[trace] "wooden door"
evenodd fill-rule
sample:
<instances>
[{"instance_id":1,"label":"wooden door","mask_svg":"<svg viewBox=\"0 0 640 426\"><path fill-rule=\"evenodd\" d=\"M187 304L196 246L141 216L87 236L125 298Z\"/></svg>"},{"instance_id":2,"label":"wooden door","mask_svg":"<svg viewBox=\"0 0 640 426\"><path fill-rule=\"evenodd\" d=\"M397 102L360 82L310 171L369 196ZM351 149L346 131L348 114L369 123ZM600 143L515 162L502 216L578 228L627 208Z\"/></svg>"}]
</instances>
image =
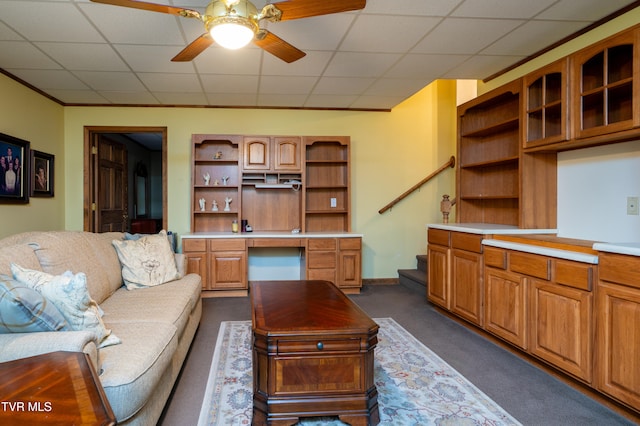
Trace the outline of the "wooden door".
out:
<instances>
[{"instance_id":1,"label":"wooden door","mask_svg":"<svg viewBox=\"0 0 640 426\"><path fill-rule=\"evenodd\" d=\"M449 261L450 251L448 247L433 244L429 244L428 249L428 272L427 295L428 300L446 309L449 309Z\"/></svg>"},{"instance_id":2,"label":"wooden door","mask_svg":"<svg viewBox=\"0 0 640 426\"><path fill-rule=\"evenodd\" d=\"M261 138L259 137L254 137L250 138L248 137L244 139L243 148L243 170L263 170L265 171L270 169L270 138L266 137Z\"/></svg>"},{"instance_id":3,"label":"wooden door","mask_svg":"<svg viewBox=\"0 0 640 426\"><path fill-rule=\"evenodd\" d=\"M275 171L282 171L297 172L301 171L301 139L298 137L274 137L273 154L273 166Z\"/></svg>"},{"instance_id":4,"label":"wooden door","mask_svg":"<svg viewBox=\"0 0 640 426\"><path fill-rule=\"evenodd\" d=\"M482 327L483 315L482 255L480 254L461 250L453 249L451 253L451 279L450 308L452 312Z\"/></svg>"},{"instance_id":5,"label":"wooden door","mask_svg":"<svg viewBox=\"0 0 640 426\"><path fill-rule=\"evenodd\" d=\"M94 170L97 175L94 180L95 184L93 199L95 204L91 207L95 213L94 232L123 232L127 231L128 215L127 150L125 145L110 139L105 135L98 134L96 138L96 142L92 151L92 155L94 163Z\"/></svg>"},{"instance_id":6,"label":"wooden door","mask_svg":"<svg viewBox=\"0 0 640 426\"><path fill-rule=\"evenodd\" d=\"M485 291L485 329L511 343L525 349L527 348L526 319L527 315L526 296L526 278L510 272L498 270L494 268L485 268L485 275L484 279Z\"/></svg>"}]
</instances>

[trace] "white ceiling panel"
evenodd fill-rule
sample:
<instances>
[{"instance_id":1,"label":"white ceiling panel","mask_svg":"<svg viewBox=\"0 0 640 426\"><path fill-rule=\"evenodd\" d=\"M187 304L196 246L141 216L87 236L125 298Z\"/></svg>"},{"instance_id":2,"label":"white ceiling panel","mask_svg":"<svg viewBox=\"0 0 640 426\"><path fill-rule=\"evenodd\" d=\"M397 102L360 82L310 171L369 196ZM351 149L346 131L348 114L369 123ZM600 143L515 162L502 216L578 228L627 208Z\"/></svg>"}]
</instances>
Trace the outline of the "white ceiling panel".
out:
<instances>
[{"instance_id":1,"label":"white ceiling panel","mask_svg":"<svg viewBox=\"0 0 640 426\"><path fill-rule=\"evenodd\" d=\"M0 0L0 67L6 74L37 88L63 104L182 105L356 109L389 110L437 78L484 79L629 5L640 6L639 0L369 0L363 10L280 22L263 22L259 24L307 54L301 59L290 64L252 44L234 52L213 44L189 62L171 62L172 58L206 31L201 20L81 0ZM204 12L208 0L144 0ZM267 0L257 0L253 2L260 11Z\"/></svg>"}]
</instances>

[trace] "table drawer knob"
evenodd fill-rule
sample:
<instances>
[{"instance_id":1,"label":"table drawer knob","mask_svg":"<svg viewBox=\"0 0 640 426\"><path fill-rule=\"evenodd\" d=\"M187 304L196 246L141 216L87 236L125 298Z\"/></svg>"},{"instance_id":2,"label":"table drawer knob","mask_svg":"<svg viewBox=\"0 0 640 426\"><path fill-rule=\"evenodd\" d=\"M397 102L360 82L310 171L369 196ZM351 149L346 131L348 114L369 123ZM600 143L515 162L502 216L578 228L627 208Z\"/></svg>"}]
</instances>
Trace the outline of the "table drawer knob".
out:
<instances>
[{"instance_id":1,"label":"table drawer knob","mask_svg":"<svg viewBox=\"0 0 640 426\"><path fill-rule=\"evenodd\" d=\"M324 348L324 346L322 342L318 342L316 346L317 346L318 350L323 350Z\"/></svg>"}]
</instances>

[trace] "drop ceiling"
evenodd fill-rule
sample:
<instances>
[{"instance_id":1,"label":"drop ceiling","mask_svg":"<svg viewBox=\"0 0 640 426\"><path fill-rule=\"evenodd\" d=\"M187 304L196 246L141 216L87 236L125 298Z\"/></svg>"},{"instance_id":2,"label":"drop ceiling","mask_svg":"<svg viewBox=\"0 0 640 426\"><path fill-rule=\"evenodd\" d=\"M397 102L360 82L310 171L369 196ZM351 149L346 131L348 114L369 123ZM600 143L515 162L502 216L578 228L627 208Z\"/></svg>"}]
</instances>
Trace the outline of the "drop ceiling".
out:
<instances>
[{"instance_id":1,"label":"drop ceiling","mask_svg":"<svg viewBox=\"0 0 640 426\"><path fill-rule=\"evenodd\" d=\"M116 105L317 108L389 110L436 79L484 79L532 55L550 45L638 1L610 0L368 0L364 10L275 23L263 23L269 30L306 53L304 59L288 64L252 45L235 52L212 46L190 63L173 63L170 59L205 31L199 20L158 13L93 3L87 0L0 0L0 69L65 105ZM203 11L208 0L159 0L154 2ZM260 9L267 2L258 0L253 3Z\"/></svg>"}]
</instances>

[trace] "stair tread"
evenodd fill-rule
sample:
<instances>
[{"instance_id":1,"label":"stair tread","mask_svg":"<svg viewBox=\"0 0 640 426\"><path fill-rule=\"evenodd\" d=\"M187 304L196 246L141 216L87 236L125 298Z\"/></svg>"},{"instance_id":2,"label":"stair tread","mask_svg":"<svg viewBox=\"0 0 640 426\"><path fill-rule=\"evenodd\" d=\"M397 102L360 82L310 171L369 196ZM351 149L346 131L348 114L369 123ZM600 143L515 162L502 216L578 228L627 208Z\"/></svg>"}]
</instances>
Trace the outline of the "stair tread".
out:
<instances>
[{"instance_id":1,"label":"stair tread","mask_svg":"<svg viewBox=\"0 0 640 426\"><path fill-rule=\"evenodd\" d=\"M426 282L426 272L424 271L419 270L415 269L399 269L398 272L399 275L408 277L424 283Z\"/></svg>"}]
</instances>

